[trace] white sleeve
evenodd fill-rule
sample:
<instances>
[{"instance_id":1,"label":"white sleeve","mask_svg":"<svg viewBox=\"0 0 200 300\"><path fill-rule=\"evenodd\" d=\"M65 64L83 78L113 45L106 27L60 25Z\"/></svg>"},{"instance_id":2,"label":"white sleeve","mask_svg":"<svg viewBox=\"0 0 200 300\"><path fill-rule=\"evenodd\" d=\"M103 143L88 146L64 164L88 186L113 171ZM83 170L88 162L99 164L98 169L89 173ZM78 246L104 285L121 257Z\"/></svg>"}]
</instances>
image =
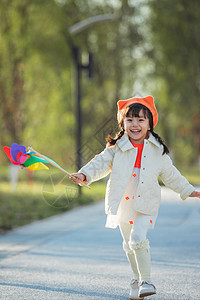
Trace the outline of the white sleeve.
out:
<instances>
[{"instance_id":1,"label":"white sleeve","mask_svg":"<svg viewBox=\"0 0 200 300\"><path fill-rule=\"evenodd\" d=\"M164 184L171 189L176 192L180 194L181 199L184 200L189 197L189 196L195 189L188 181L185 177L181 175L181 174L173 164L171 159L170 158L166 153L163 157L163 164L160 176Z\"/></svg>"},{"instance_id":2,"label":"white sleeve","mask_svg":"<svg viewBox=\"0 0 200 300\"><path fill-rule=\"evenodd\" d=\"M106 147L101 153L97 155L84 166L77 172L80 173L84 173L82 174L86 175L87 179L86 183L89 184L94 181L96 181L102 178L107 176L110 172L112 168L112 164L114 155L114 147Z\"/></svg>"}]
</instances>

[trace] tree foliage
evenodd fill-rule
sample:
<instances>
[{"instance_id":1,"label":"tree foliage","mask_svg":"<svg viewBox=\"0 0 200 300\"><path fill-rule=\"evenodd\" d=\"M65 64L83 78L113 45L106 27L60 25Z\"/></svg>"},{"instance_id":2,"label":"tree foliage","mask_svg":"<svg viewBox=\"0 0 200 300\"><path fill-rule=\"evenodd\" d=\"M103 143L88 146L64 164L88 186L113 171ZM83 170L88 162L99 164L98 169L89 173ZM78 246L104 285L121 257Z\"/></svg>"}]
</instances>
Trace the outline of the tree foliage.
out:
<instances>
[{"instance_id":1,"label":"tree foliage","mask_svg":"<svg viewBox=\"0 0 200 300\"><path fill-rule=\"evenodd\" d=\"M195 162L198 154L200 154L200 118L198 117L200 112L200 58L199 54L200 48L200 21L199 17L200 13L200 9L199 2L195 0L188 1L184 0L179 0L175 1L169 0L160 1L153 0L149 1L150 12L148 24L151 31L151 36L152 48L147 52L148 56L153 62L154 66L153 75L154 79L156 79L160 86L157 93L159 99L164 96L167 101L161 105L162 114L166 113L167 118L162 122L167 123L165 127L171 133L169 139L177 159L181 164L185 159L188 163L192 161ZM187 144L187 151L183 151ZM163 94L163 88L165 91L165 97ZM173 144L176 140L176 146Z\"/></svg>"},{"instance_id":2,"label":"tree foliage","mask_svg":"<svg viewBox=\"0 0 200 300\"><path fill-rule=\"evenodd\" d=\"M81 54L81 64L87 63L88 52L93 53L93 78L89 80L86 72L82 70L82 85L83 141L91 151L92 156L102 148L105 136L113 125L107 121L116 118L116 100L128 98L145 89L145 95L152 92L157 100L160 121L157 129L164 137L167 143L173 149L177 159L182 160L182 146L186 141L189 145L187 152L187 161L195 160L200 150L199 115L200 111L199 92L200 69L199 54L199 36L200 26L198 1L173 0L143 0L135 1L127 0L105 1L89 0L1 0L0 5L0 115L1 145L8 145L13 142L17 142L32 146L64 163L74 165L75 153L75 109L74 96L75 92L74 73L74 64L72 50L74 46L79 47ZM115 20L94 24L78 34L71 36L68 29L73 25L86 19L101 14L113 14L117 16ZM175 141L179 143L177 147L173 147ZM85 161L89 158L86 154Z\"/></svg>"},{"instance_id":3,"label":"tree foliage","mask_svg":"<svg viewBox=\"0 0 200 300\"><path fill-rule=\"evenodd\" d=\"M11 138L18 141L22 132L23 123L21 106L24 99L23 87L24 85L24 61L27 56L28 44L27 33L26 29L28 20L28 4L24 1L9 1L3 0L1 1L0 20L0 28L1 32L0 39L0 75L1 109L3 128L7 134L9 134Z\"/></svg>"},{"instance_id":4,"label":"tree foliage","mask_svg":"<svg viewBox=\"0 0 200 300\"><path fill-rule=\"evenodd\" d=\"M108 117L115 116L116 110L116 100L122 95L129 96L132 89L133 70L135 62L132 55L133 46L141 42L141 37L138 33L133 17L135 12L134 6L123 0L118 1L118 5L114 5L108 1L80 1L71 0L67 1L53 0L36 1L14 0L4 0L0 2L1 23L0 32L1 36L0 47L0 84L1 130L3 134L1 138L1 144L7 144L17 142L38 147L43 151L47 151L55 157L55 152L64 162L75 154L74 141L74 128L76 121L74 117L74 68L71 50L74 45L81 49L83 63L88 51L93 52L94 60L93 78L89 82L85 72L82 72L82 88L83 126L84 140L89 139ZM92 16L111 13L117 15L116 21L95 24L76 36L70 36L68 28L73 25Z\"/></svg>"}]
</instances>

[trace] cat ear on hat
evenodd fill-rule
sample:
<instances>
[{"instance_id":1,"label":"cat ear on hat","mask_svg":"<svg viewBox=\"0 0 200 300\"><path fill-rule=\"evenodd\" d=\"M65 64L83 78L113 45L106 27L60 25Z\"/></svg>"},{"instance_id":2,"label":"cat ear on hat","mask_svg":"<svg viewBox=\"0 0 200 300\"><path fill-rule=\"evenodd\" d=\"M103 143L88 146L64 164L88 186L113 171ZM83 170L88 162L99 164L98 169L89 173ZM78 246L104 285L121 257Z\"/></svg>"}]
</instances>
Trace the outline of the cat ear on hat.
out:
<instances>
[{"instance_id":1,"label":"cat ear on hat","mask_svg":"<svg viewBox=\"0 0 200 300\"><path fill-rule=\"evenodd\" d=\"M118 110L122 110L124 106L125 106L128 101L129 100L120 100L117 102Z\"/></svg>"}]
</instances>

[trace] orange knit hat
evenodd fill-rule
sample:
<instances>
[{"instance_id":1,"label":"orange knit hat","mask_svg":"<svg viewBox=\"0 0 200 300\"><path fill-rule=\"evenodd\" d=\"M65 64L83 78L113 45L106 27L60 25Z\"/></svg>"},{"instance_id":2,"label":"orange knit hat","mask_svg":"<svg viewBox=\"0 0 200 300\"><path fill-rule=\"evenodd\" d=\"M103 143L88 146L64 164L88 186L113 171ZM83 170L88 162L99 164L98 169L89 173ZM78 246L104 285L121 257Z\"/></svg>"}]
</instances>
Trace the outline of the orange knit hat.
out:
<instances>
[{"instance_id":1,"label":"orange knit hat","mask_svg":"<svg viewBox=\"0 0 200 300\"><path fill-rule=\"evenodd\" d=\"M153 117L153 127L155 127L158 121L158 115L154 102L154 98L151 96L148 96L144 97L134 97L129 99L123 100L119 100L117 103L118 107L118 111L120 111L126 108L132 104L134 103L138 103L143 105L147 107L151 112Z\"/></svg>"}]
</instances>

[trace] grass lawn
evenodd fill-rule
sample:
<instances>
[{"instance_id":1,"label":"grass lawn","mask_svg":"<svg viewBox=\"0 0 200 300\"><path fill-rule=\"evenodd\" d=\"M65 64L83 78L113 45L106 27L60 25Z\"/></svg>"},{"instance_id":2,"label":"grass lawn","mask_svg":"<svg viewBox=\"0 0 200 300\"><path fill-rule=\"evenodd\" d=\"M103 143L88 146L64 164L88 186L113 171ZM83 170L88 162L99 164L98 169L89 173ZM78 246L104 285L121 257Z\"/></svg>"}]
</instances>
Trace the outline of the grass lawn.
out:
<instances>
[{"instance_id":1,"label":"grass lawn","mask_svg":"<svg viewBox=\"0 0 200 300\"><path fill-rule=\"evenodd\" d=\"M0 233L2 233L13 228L27 224L36 220L42 219L68 210L79 205L83 205L104 199L106 183L103 180L92 184L92 188L90 190L84 187L81 188L82 193L79 197L78 186L74 184L61 172L54 173L50 171L49 172L41 171L40 174L34 174L34 180L27 176L27 170L20 170L19 179L16 190L12 191L10 183L4 171L1 170L0 175L1 180L0 185Z\"/></svg>"}]
</instances>

